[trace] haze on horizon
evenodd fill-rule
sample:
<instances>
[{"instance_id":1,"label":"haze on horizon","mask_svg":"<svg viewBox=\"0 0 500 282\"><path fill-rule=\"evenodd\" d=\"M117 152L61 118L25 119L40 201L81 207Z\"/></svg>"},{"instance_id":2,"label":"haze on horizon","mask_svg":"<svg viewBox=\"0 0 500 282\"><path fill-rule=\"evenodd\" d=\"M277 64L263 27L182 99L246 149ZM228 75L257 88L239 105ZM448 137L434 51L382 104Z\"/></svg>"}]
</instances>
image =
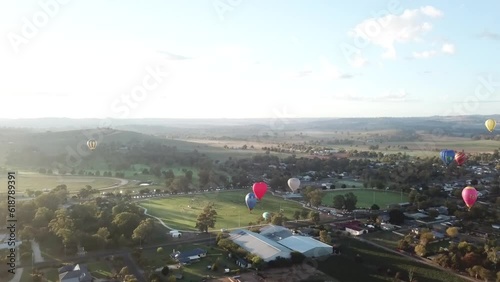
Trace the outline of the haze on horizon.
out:
<instances>
[{"instance_id":1,"label":"haze on horizon","mask_svg":"<svg viewBox=\"0 0 500 282\"><path fill-rule=\"evenodd\" d=\"M3 36L0 46L0 91L4 106L0 118L68 117L73 118L213 118L390 117L449 115L481 115L498 114L500 88L499 57L500 42L499 1L462 2L450 1L409 3L405 1L361 1L337 2L285 0L232 1L224 0L190 1L74 1L42 0L6 2L0 3L0 32Z\"/></svg>"}]
</instances>

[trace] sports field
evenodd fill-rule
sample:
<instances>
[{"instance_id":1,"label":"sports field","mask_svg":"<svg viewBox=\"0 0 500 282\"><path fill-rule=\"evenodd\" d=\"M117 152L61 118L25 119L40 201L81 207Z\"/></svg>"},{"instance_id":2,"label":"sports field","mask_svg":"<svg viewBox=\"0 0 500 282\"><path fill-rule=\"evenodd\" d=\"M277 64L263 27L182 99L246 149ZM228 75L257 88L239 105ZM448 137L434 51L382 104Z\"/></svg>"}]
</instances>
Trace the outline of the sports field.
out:
<instances>
[{"instance_id":1,"label":"sports field","mask_svg":"<svg viewBox=\"0 0 500 282\"><path fill-rule=\"evenodd\" d=\"M408 196L405 194L401 195L401 193L397 192L381 190L367 189L338 189L338 188L333 191L326 191L321 204L331 206L333 202L333 198L337 195L343 195L347 193L351 192L357 196L357 208L370 208L373 204L377 204L381 209L385 209L389 205L408 201Z\"/></svg>"},{"instance_id":2,"label":"sports field","mask_svg":"<svg viewBox=\"0 0 500 282\"><path fill-rule=\"evenodd\" d=\"M228 191L195 195L179 196L171 196L170 198L150 200L138 203L143 207L147 209L149 214L161 218L165 224L173 228L181 230L196 230L195 225L197 217L208 203L213 202L218 215L215 230L219 230L223 228L235 228L241 226L246 226L251 222L255 222L260 218L264 212L277 213L281 208L286 217L292 220L295 210L302 210L301 205L295 202L282 200L282 198L273 196L268 192L251 213L247 208L244 199L246 194L251 191L247 191Z\"/></svg>"},{"instance_id":3,"label":"sports field","mask_svg":"<svg viewBox=\"0 0 500 282\"><path fill-rule=\"evenodd\" d=\"M29 189L34 191L48 189L52 189L59 185L64 184L67 186L69 191L78 191L88 185L92 186L92 188L99 189L113 186L115 184L122 182L118 179L105 177L85 176L69 176L47 175L32 173L28 173L18 172L16 182L16 191L25 191ZM1 176L0 177L0 191L7 191L7 183L6 174Z\"/></svg>"}]
</instances>

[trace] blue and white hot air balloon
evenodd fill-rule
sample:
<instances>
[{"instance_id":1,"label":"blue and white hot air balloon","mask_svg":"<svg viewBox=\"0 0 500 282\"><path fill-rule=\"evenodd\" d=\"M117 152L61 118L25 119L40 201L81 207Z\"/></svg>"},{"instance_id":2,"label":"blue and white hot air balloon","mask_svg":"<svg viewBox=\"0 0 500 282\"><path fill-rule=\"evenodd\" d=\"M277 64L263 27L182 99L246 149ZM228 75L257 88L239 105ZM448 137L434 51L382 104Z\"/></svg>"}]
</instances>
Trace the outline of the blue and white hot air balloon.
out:
<instances>
[{"instance_id":1,"label":"blue and white hot air balloon","mask_svg":"<svg viewBox=\"0 0 500 282\"><path fill-rule=\"evenodd\" d=\"M250 211L255 207L257 203L257 199L254 193L248 193L245 197L245 202L247 206Z\"/></svg>"},{"instance_id":2,"label":"blue and white hot air balloon","mask_svg":"<svg viewBox=\"0 0 500 282\"><path fill-rule=\"evenodd\" d=\"M446 150L441 151L440 156L441 159L447 167L449 165L454 161L455 156L455 152L454 150L450 150L444 149Z\"/></svg>"}]
</instances>

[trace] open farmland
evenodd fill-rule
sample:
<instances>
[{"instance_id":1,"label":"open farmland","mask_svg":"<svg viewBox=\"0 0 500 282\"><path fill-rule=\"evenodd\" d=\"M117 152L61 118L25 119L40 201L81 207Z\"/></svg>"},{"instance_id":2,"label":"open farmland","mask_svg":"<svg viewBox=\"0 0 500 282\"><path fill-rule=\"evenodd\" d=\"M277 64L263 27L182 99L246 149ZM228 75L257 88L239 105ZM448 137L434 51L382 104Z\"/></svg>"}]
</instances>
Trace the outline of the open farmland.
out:
<instances>
[{"instance_id":1,"label":"open farmland","mask_svg":"<svg viewBox=\"0 0 500 282\"><path fill-rule=\"evenodd\" d=\"M352 192L357 198L357 208L370 208L373 204L377 204L381 209L385 209L388 205L408 201L408 196L405 194L401 195L401 193L390 191L370 189L337 189L335 190L326 191L324 196L322 200L322 205L332 205L333 199L336 195L343 195L347 193Z\"/></svg>"},{"instance_id":2,"label":"open farmland","mask_svg":"<svg viewBox=\"0 0 500 282\"><path fill-rule=\"evenodd\" d=\"M196 219L206 205L213 202L218 215L215 230L226 228L235 228L241 226L246 226L251 222L255 222L262 217L263 212L277 213L281 208L286 217L292 219L294 211L302 209L299 203L287 201L267 193L251 213L247 208L244 199L248 191L225 191L223 192L209 193L193 195L179 196L174 196L164 199L147 200L139 203L142 207L146 208L148 213L161 219L167 225L173 228L181 230L195 230Z\"/></svg>"},{"instance_id":3,"label":"open farmland","mask_svg":"<svg viewBox=\"0 0 500 282\"><path fill-rule=\"evenodd\" d=\"M118 187L124 183L120 179L116 178L89 176L70 176L48 175L33 173L28 173L18 172L16 182L16 190L19 191L33 190L34 191L48 189L52 189L59 185L65 184L69 191L77 191L83 188L89 184L92 188L99 189L111 187ZM2 181L0 184L1 191L7 191L7 181Z\"/></svg>"}]
</instances>

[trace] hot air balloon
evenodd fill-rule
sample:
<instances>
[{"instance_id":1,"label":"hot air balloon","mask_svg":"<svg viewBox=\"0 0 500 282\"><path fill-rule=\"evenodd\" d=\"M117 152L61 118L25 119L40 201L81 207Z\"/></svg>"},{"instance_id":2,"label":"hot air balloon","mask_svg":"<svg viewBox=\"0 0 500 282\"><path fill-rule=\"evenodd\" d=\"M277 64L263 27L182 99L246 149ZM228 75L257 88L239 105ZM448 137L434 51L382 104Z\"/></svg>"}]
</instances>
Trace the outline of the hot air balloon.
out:
<instances>
[{"instance_id":1,"label":"hot air balloon","mask_svg":"<svg viewBox=\"0 0 500 282\"><path fill-rule=\"evenodd\" d=\"M473 187L472 186L468 186L464 188L462 192L462 197L465 203L469 209L473 206L477 199L478 194L477 190Z\"/></svg>"},{"instance_id":2,"label":"hot air balloon","mask_svg":"<svg viewBox=\"0 0 500 282\"><path fill-rule=\"evenodd\" d=\"M296 178L290 178L288 181L288 185L293 192L295 192L300 186L300 180Z\"/></svg>"},{"instance_id":3,"label":"hot air balloon","mask_svg":"<svg viewBox=\"0 0 500 282\"><path fill-rule=\"evenodd\" d=\"M457 152L455 155L455 160L458 166L461 166L467 159L467 155L463 152Z\"/></svg>"},{"instance_id":4,"label":"hot air balloon","mask_svg":"<svg viewBox=\"0 0 500 282\"><path fill-rule=\"evenodd\" d=\"M253 183L253 192L256 198L260 200L261 200L267 191L267 184L264 182Z\"/></svg>"},{"instance_id":5,"label":"hot air balloon","mask_svg":"<svg viewBox=\"0 0 500 282\"><path fill-rule=\"evenodd\" d=\"M87 141L87 145L90 150L92 151L96 148L97 142L93 139L91 139Z\"/></svg>"},{"instance_id":6,"label":"hot air balloon","mask_svg":"<svg viewBox=\"0 0 500 282\"><path fill-rule=\"evenodd\" d=\"M262 215L265 220L269 220L271 218L271 214L268 212L264 212L263 215Z\"/></svg>"},{"instance_id":7,"label":"hot air balloon","mask_svg":"<svg viewBox=\"0 0 500 282\"><path fill-rule=\"evenodd\" d=\"M441 150L440 157L441 159L447 166L452 163L455 157L455 151L451 150L443 150L442 152Z\"/></svg>"},{"instance_id":8,"label":"hot air balloon","mask_svg":"<svg viewBox=\"0 0 500 282\"><path fill-rule=\"evenodd\" d=\"M489 132L493 132L494 128L495 130L496 125L496 121L492 119L489 119L485 121L485 125L487 129Z\"/></svg>"},{"instance_id":9,"label":"hot air balloon","mask_svg":"<svg viewBox=\"0 0 500 282\"><path fill-rule=\"evenodd\" d=\"M253 209L257 203L257 199L254 193L248 193L245 197L245 201L247 206L250 211L253 210Z\"/></svg>"}]
</instances>

